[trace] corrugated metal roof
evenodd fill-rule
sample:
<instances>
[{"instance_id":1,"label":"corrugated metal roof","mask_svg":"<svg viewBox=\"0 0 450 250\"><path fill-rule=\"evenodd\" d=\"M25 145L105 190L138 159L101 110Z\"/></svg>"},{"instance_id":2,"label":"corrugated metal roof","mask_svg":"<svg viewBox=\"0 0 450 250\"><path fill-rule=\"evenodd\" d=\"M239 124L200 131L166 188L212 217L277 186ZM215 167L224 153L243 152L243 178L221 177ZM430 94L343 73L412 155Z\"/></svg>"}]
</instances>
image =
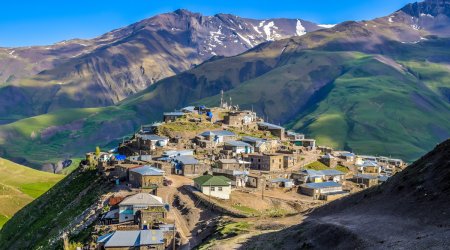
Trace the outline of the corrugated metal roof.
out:
<instances>
[{"instance_id":1,"label":"corrugated metal roof","mask_svg":"<svg viewBox=\"0 0 450 250\"><path fill-rule=\"evenodd\" d=\"M364 161L362 165L362 167L378 167L378 164L376 162L370 161Z\"/></svg>"},{"instance_id":2,"label":"corrugated metal roof","mask_svg":"<svg viewBox=\"0 0 450 250\"><path fill-rule=\"evenodd\" d=\"M162 114L165 116L184 116L185 114L185 113L177 111L173 112L166 112Z\"/></svg>"},{"instance_id":3,"label":"corrugated metal roof","mask_svg":"<svg viewBox=\"0 0 450 250\"><path fill-rule=\"evenodd\" d=\"M185 165L194 165L199 164L199 161L192 156L184 155L180 155L182 156L176 156L172 159L174 159L174 161L181 163Z\"/></svg>"},{"instance_id":4,"label":"corrugated metal roof","mask_svg":"<svg viewBox=\"0 0 450 250\"><path fill-rule=\"evenodd\" d=\"M275 179L271 179L270 182L273 183L277 183L281 182L285 183L288 182L292 182L294 181L286 178L273 178Z\"/></svg>"},{"instance_id":5,"label":"corrugated metal roof","mask_svg":"<svg viewBox=\"0 0 450 250\"><path fill-rule=\"evenodd\" d=\"M256 143L258 142L262 142L266 141L266 140L262 138L258 138L249 136L244 136L243 138L242 136L242 141L248 142L252 142Z\"/></svg>"},{"instance_id":6,"label":"corrugated metal roof","mask_svg":"<svg viewBox=\"0 0 450 250\"><path fill-rule=\"evenodd\" d=\"M225 142L225 145L229 146L238 147L252 147L251 145L245 142L241 141L227 141L229 142Z\"/></svg>"},{"instance_id":7,"label":"corrugated metal roof","mask_svg":"<svg viewBox=\"0 0 450 250\"><path fill-rule=\"evenodd\" d=\"M233 132L225 130L217 130L213 131L206 131L200 134L202 136L235 136L237 135Z\"/></svg>"},{"instance_id":8,"label":"corrugated metal roof","mask_svg":"<svg viewBox=\"0 0 450 250\"><path fill-rule=\"evenodd\" d=\"M105 247L136 247L150 245L157 245L164 244L164 231L160 230L134 230L132 231L117 231L113 232L111 236L107 236L110 238L102 238L105 243Z\"/></svg>"},{"instance_id":9,"label":"corrugated metal roof","mask_svg":"<svg viewBox=\"0 0 450 250\"><path fill-rule=\"evenodd\" d=\"M164 206L164 204L162 198L157 196L146 193L140 193L133 195L126 198L120 203L119 204L120 206L129 205L138 205L157 206Z\"/></svg>"},{"instance_id":10,"label":"corrugated metal roof","mask_svg":"<svg viewBox=\"0 0 450 250\"><path fill-rule=\"evenodd\" d=\"M267 127L269 129L285 129L281 126L280 126L266 122L259 122L258 125L263 127Z\"/></svg>"},{"instance_id":11,"label":"corrugated metal roof","mask_svg":"<svg viewBox=\"0 0 450 250\"><path fill-rule=\"evenodd\" d=\"M355 176L356 178L367 179L377 179L377 177L375 176L370 175L366 174L356 174Z\"/></svg>"},{"instance_id":12,"label":"corrugated metal roof","mask_svg":"<svg viewBox=\"0 0 450 250\"><path fill-rule=\"evenodd\" d=\"M167 137L163 137L153 134L137 134L136 137L141 138L144 140L156 141L167 140L169 139Z\"/></svg>"},{"instance_id":13,"label":"corrugated metal roof","mask_svg":"<svg viewBox=\"0 0 450 250\"><path fill-rule=\"evenodd\" d=\"M344 175L344 173L338 170L332 169L328 169L326 170L322 170L318 172L320 172L324 175L329 176L333 176Z\"/></svg>"},{"instance_id":14,"label":"corrugated metal roof","mask_svg":"<svg viewBox=\"0 0 450 250\"><path fill-rule=\"evenodd\" d=\"M306 169L301 172L307 175L312 177L315 176L321 176L325 175L321 172L316 170L310 169Z\"/></svg>"},{"instance_id":15,"label":"corrugated metal roof","mask_svg":"<svg viewBox=\"0 0 450 250\"><path fill-rule=\"evenodd\" d=\"M138 173L145 176L160 176L164 175L165 172L163 170L147 165L144 166L132 169L130 171Z\"/></svg>"},{"instance_id":16,"label":"corrugated metal roof","mask_svg":"<svg viewBox=\"0 0 450 250\"><path fill-rule=\"evenodd\" d=\"M323 182L319 183L307 183L302 185L309 188L317 189L326 188L337 187L341 187L342 185L338 183L334 182Z\"/></svg>"},{"instance_id":17,"label":"corrugated metal roof","mask_svg":"<svg viewBox=\"0 0 450 250\"><path fill-rule=\"evenodd\" d=\"M323 156L321 157L324 159L334 159L335 157L328 153Z\"/></svg>"}]
</instances>

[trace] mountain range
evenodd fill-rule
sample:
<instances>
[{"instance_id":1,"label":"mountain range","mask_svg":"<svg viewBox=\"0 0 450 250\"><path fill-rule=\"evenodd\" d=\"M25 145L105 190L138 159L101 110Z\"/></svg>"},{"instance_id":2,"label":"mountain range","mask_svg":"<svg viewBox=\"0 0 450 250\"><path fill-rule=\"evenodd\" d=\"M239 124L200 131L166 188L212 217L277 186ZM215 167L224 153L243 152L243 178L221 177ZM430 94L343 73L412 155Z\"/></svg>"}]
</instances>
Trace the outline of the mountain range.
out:
<instances>
[{"instance_id":1,"label":"mountain range","mask_svg":"<svg viewBox=\"0 0 450 250\"><path fill-rule=\"evenodd\" d=\"M19 117L37 115L64 108L77 108L107 106L115 104L128 96L146 88L157 81L189 69L212 57L233 56L243 52L263 42L277 40L321 29L317 24L300 19L273 19L263 20L249 19L227 14L219 14L212 16L205 16L185 10L178 10L171 13L161 14L120 29L114 30L91 40L78 39L61 42L51 46L0 49L0 82L6 82L6 86L0 89L1 102L0 117Z\"/></svg>"},{"instance_id":2,"label":"mountain range","mask_svg":"<svg viewBox=\"0 0 450 250\"><path fill-rule=\"evenodd\" d=\"M299 19L252 20L224 14L207 17L181 10L151 18L125 28L113 31L90 41L92 50L70 59L55 59L52 66L37 74L14 80L0 88L0 115L16 122L0 126L0 155L37 167L48 161L81 154L100 143L106 148L130 133L141 124L159 120L163 111L177 109L190 104L218 105L221 90L225 91L226 98L245 108L252 108L269 121L307 134L318 139L319 144L350 150L357 153L378 154L400 157L411 162L432 148L437 143L450 137L450 30L450 0L428 0L424 2L410 4L392 14L369 21L350 21L325 29L315 24ZM75 40L65 43L71 46L79 41ZM106 40L115 42L99 45ZM157 44L161 50L153 50Z\"/></svg>"}]
</instances>

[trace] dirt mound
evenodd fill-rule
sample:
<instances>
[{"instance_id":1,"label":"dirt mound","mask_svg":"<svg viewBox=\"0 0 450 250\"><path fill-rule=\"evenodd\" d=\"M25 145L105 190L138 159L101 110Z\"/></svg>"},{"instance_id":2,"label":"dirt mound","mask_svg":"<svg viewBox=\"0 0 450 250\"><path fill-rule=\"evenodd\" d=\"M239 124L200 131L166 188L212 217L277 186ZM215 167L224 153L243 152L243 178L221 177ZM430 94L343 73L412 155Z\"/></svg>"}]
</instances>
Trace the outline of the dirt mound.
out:
<instances>
[{"instance_id":1,"label":"dirt mound","mask_svg":"<svg viewBox=\"0 0 450 250\"><path fill-rule=\"evenodd\" d=\"M444 249L450 245L450 140L447 140L403 171L393 177L384 184L331 203L320 208L311 213L303 223L279 232L257 236L251 239L243 245L244 249L252 248L269 249L275 246L279 249L382 249L386 248L405 249Z\"/></svg>"}]
</instances>

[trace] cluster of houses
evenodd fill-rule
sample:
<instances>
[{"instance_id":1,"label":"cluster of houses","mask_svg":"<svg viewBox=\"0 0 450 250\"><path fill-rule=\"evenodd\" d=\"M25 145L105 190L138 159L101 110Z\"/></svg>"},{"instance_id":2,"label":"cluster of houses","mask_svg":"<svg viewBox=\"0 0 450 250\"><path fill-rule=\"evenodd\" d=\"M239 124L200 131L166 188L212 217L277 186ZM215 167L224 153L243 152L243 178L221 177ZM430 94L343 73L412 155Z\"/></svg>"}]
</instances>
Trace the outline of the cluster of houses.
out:
<instances>
[{"instance_id":1,"label":"cluster of houses","mask_svg":"<svg viewBox=\"0 0 450 250\"><path fill-rule=\"evenodd\" d=\"M107 229L107 233L99 236L97 240L97 245L98 249L156 249L161 250L165 249L175 241L175 225L167 220L167 213L170 209L168 204L164 203L161 197L145 192L138 192L132 195L126 194L120 194L115 195L109 199L109 210L102 215L100 220Z\"/></svg>"},{"instance_id":2,"label":"cluster of houses","mask_svg":"<svg viewBox=\"0 0 450 250\"><path fill-rule=\"evenodd\" d=\"M362 156L346 151L336 151L327 147L318 147L315 140L307 138L302 134L286 130L281 126L269 123L258 117L255 112L230 106L215 108L208 108L204 106L189 106L178 111L163 113L163 122L144 126L131 138L121 143L115 152L102 153L98 158L97 166L100 172L118 184L125 182L132 187L147 189L153 194L157 194L157 187L164 184L164 175L175 174L194 178L195 187L204 193L222 199L228 199L234 188L257 188L277 187L288 188L299 187L299 193L326 200L346 194L342 184L346 178L344 173L335 169L339 165L355 170L351 179L361 187L370 187L386 180L405 165L400 159L391 159L384 157ZM198 133L187 136L183 134L166 136L160 130L166 124L175 123L181 119L196 124L205 123L214 125L214 129L198 131ZM305 152L316 153L318 160L330 169L317 171L304 169L303 157ZM92 158L93 154L87 154L87 159ZM211 181L205 181L205 176L210 177ZM207 186L211 184L221 183L217 186Z\"/></svg>"}]
</instances>

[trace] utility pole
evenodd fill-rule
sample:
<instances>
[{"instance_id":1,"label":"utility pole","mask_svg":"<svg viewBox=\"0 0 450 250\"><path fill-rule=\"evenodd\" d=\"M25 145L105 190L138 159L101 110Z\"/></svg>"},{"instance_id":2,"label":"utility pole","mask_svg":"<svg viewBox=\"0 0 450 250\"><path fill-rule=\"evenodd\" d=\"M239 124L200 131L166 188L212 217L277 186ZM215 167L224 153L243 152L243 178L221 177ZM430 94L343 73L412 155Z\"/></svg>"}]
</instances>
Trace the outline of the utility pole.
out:
<instances>
[{"instance_id":1,"label":"utility pole","mask_svg":"<svg viewBox=\"0 0 450 250\"><path fill-rule=\"evenodd\" d=\"M262 191L261 195L262 197L262 201L264 198L264 192L266 183L266 179L265 178L261 179L263 180Z\"/></svg>"},{"instance_id":2,"label":"utility pole","mask_svg":"<svg viewBox=\"0 0 450 250\"><path fill-rule=\"evenodd\" d=\"M176 237L175 239L176 233L176 221L174 220L173 235L173 250L177 249L176 248Z\"/></svg>"},{"instance_id":3,"label":"utility pole","mask_svg":"<svg viewBox=\"0 0 450 250\"><path fill-rule=\"evenodd\" d=\"M222 89L221 91L221 95L220 104L220 108L224 108L223 103L223 95L224 93Z\"/></svg>"}]
</instances>

